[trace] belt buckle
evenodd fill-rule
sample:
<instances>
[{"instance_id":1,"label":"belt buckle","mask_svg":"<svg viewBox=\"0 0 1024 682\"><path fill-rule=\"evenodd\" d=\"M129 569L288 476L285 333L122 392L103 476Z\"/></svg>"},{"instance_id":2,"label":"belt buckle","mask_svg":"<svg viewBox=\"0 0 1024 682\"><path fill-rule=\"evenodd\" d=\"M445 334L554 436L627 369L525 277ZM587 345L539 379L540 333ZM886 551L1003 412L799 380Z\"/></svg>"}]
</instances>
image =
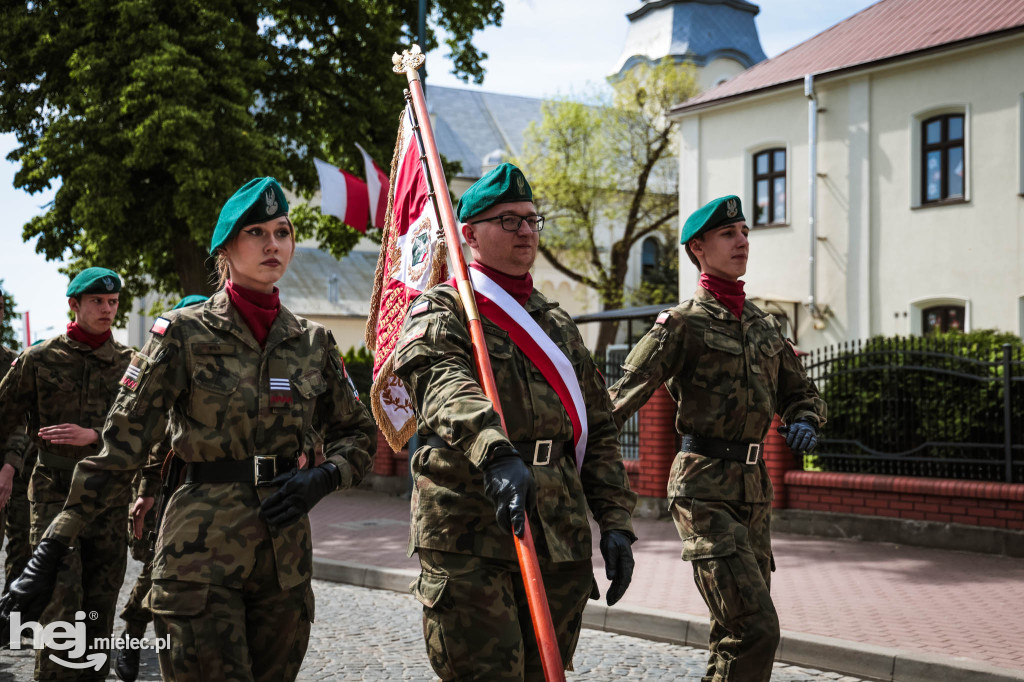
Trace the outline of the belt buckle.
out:
<instances>
[{"instance_id":1,"label":"belt buckle","mask_svg":"<svg viewBox=\"0 0 1024 682\"><path fill-rule=\"evenodd\" d=\"M552 448L553 440L539 440L535 442L535 447L533 459L533 464L535 465L544 466L550 464L551 460Z\"/></svg>"},{"instance_id":2,"label":"belt buckle","mask_svg":"<svg viewBox=\"0 0 1024 682\"><path fill-rule=\"evenodd\" d=\"M745 463L749 465L753 465L757 463L761 453L762 443L753 443L748 445Z\"/></svg>"},{"instance_id":3,"label":"belt buckle","mask_svg":"<svg viewBox=\"0 0 1024 682\"><path fill-rule=\"evenodd\" d=\"M277 456L260 456L258 455L254 457L254 482L257 487L262 487L271 485L271 481L277 476Z\"/></svg>"}]
</instances>

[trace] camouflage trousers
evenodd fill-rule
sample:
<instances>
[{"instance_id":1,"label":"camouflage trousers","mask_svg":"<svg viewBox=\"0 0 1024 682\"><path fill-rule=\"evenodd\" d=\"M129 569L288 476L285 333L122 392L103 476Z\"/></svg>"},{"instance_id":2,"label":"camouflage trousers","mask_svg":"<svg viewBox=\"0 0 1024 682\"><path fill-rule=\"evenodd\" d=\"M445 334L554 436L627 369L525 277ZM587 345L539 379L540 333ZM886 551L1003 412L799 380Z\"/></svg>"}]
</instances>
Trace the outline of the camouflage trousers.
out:
<instances>
[{"instance_id":1,"label":"camouflage trousers","mask_svg":"<svg viewBox=\"0 0 1024 682\"><path fill-rule=\"evenodd\" d=\"M770 503L751 504L737 501L703 500L691 498L674 498L671 506L672 516L683 543L682 558L692 563L695 582L711 614L709 646L710 656L703 682L768 682L780 637L779 620L770 595L771 572L773 567L770 543Z\"/></svg>"},{"instance_id":2,"label":"camouflage trousers","mask_svg":"<svg viewBox=\"0 0 1024 682\"><path fill-rule=\"evenodd\" d=\"M419 548L421 574L411 589L423 606L423 628L430 665L443 681L517 681L545 679L518 563ZM582 625L583 610L594 586L591 560L557 563L540 558L540 566L556 636L563 664L569 670Z\"/></svg>"},{"instance_id":3,"label":"camouflage trousers","mask_svg":"<svg viewBox=\"0 0 1024 682\"><path fill-rule=\"evenodd\" d=\"M209 584L161 579L154 579L146 603L154 618L157 637L170 637L170 648L159 653L159 660L162 679L167 682L289 682L296 678L306 652L314 610L313 594L309 581L288 590L279 587L272 546L265 540L256 550L256 563L251 573L238 588Z\"/></svg>"},{"instance_id":4,"label":"camouflage trousers","mask_svg":"<svg viewBox=\"0 0 1024 682\"><path fill-rule=\"evenodd\" d=\"M46 648L36 651L35 678L41 680L105 680L109 666L109 649L91 649L94 638L109 638L112 633L116 602L126 568L127 548L123 534L128 510L120 505L106 511L90 523L75 541L74 548L64 559L58 575L52 598L40 618L40 623L45 625L55 621L75 622L77 612L83 612L87 647L81 658L72 658L67 651L56 651ZM63 503L45 503L33 502L31 510L31 541L36 545L52 520L62 509ZM105 662L100 670L89 668L78 670L60 665L49 658L50 654L69 661L84 663L89 655L98 652L105 655Z\"/></svg>"},{"instance_id":5,"label":"camouflage trousers","mask_svg":"<svg viewBox=\"0 0 1024 682\"><path fill-rule=\"evenodd\" d=\"M143 563L143 567L130 594L129 598L119 616L122 620L126 621L127 631L134 636L139 637L149 622L153 620L152 615L145 605L145 601L151 586L151 573L154 554L152 535L155 529L155 509L151 509L144 517L141 540L134 537L132 520L129 516L127 540L132 558ZM159 505L159 497L155 502Z\"/></svg>"},{"instance_id":6,"label":"camouflage trousers","mask_svg":"<svg viewBox=\"0 0 1024 682\"><path fill-rule=\"evenodd\" d=\"M127 631L138 638L145 629L146 624L153 620L152 614L145 605L145 600L150 590L152 582L151 576L152 560L145 562L133 588L128 600L121 612L119 617L126 622Z\"/></svg>"},{"instance_id":7,"label":"camouflage trousers","mask_svg":"<svg viewBox=\"0 0 1024 682\"><path fill-rule=\"evenodd\" d=\"M5 579L3 591L6 592L11 582L20 575L31 555L30 532L30 505L27 494L28 490L27 477L15 476L13 480L13 490L8 504L0 514L0 529L5 529L6 545ZM2 519L6 514L6 520Z\"/></svg>"}]
</instances>

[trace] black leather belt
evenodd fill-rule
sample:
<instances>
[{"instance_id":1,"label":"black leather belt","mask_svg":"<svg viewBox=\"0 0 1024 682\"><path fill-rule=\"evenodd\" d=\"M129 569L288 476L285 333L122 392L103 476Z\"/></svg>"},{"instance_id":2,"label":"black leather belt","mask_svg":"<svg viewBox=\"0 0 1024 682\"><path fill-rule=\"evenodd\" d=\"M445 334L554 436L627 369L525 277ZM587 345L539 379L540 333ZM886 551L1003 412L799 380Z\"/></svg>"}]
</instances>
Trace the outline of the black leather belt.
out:
<instances>
[{"instance_id":1,"label":"black leather belt","mask_svg":"<svg viewBox=\"0 0 1024 682\"><path fill-rule=\"evenodd\" d=\"M681 448L683 452L688 452L714 458L729 460L751 465L756 464L762 455L763 445L759 443L746 443L721 439L691 435L684 435L681 442Z\"/></svg>"},{"instance_id":2,"label":"black leather belt","mask_svg":"<svg viewBox=\"0 0 1024 682\"><path fill-rule=\"evenodd\" d=\"M224 460L208 462L193 462L186 465L185 483L249 483L259 486L268 486L276 476L297 467L297 457L256 456L246 460Z\"/></svg>"},{"instance_id":3,"label":"black leather belt","mask_svg":"<svg viewBox=\"0 0 1024 682\"><path fill-rule=\"evenodd\" d=\"M567 441L539 440L534 441L511 441L512 446L517 450L524 463L540 466L549 465L566 451ZM428 447L449 449L452 447L436 434L432 434L426 438L425 443Z\"/></svg>"}]
</instances>

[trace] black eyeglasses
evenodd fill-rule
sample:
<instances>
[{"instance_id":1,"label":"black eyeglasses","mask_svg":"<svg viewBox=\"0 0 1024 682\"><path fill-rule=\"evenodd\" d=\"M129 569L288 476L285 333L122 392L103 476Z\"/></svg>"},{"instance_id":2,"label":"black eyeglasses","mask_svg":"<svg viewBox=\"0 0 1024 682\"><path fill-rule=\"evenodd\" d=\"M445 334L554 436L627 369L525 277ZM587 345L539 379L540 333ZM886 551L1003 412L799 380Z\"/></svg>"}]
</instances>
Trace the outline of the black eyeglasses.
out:
<instances>
[{"instance_id":1,"label":"black eyeglasses","mask_svg":"<svg viewBox=\"0 0 1024 682\"><path fill-rule=\"evenodd\" d=\"M523 221L525 221L532 232L538 232L542 230L544 225L545 217L537 215L522 216L511 214L507 214L469 222L473 225L486 222L499 222L502 229L507 232L513 233L518 231Z\"/></svg>"}]
</instances>

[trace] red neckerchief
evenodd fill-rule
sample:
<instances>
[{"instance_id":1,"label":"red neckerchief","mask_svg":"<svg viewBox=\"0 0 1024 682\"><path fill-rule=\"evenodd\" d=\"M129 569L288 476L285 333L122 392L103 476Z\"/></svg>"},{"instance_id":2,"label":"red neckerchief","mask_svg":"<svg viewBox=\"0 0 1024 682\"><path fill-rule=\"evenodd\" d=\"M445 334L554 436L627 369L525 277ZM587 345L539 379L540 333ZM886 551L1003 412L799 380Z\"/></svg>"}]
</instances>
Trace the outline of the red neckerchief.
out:
<instances>
[{"instance_id":1,"label":"red neckerchief","mask_svg":"<svg viewBox=\"0 0 1024 682\"><path fill-rule=\"evenodd\" d=\"M533 284L532 275L529 273L522 277L517 278L506 274L484 265L477 262L472 262L469 267L473 268L485 274L496 283L521 305L525 304L533 290Z\"/></svg>"},{"instance_id":2,"label":"red neckerchief","mask_svg":"<svg viewBox=\"0 0 1024 682\"><path fill-rule=\"evenodd\" d=\"M268 294L259 292L242 287L228 280L226 286L226 290L231 301L260 345L264 345L270 329L280 310L279 291L275 286L272 293Z\"/></svg>"},{"instance_id":3,"label":"red neckerchief","mask_svg":"<svg viewBox=\"0 0 1024 682\"><path fill-rule=\"evenodd\" d=\"M713 275L702 273L699 280L699 285L708 291L733 314L737 319L741 319L745 300L744 282L740 280L731 281L723 279Z\"/></svg>"},{"instance_id":4,"label":"red neckerchief","mask_svg":"<svg viewBox=\"0 0 1024 682\"><path fill-rule=\"evenodd\" d=\"M76 322L70 322L67 326L66 335L73 340L88 345L94 351L112 337L112 333L109 329L105 332L101 334L93 334L86 331Z\"/></svg>"}]
</instances>

